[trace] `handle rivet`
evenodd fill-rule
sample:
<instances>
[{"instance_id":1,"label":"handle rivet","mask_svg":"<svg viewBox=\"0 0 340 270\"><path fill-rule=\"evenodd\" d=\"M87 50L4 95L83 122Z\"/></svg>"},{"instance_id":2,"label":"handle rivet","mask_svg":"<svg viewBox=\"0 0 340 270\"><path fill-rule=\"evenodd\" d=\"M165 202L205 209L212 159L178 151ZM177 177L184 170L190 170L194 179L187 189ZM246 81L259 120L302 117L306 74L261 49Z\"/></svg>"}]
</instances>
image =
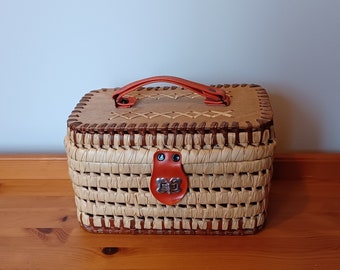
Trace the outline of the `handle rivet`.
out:
<instances>
[{"instance_id":1,"label":"handle rivet","mask_svg":"<svg viewBox=\"0 0 340 270\"><path fill-rule=\"evenodd\" d=\"M173 154L172 159L175 163L176 162L180 161L180 155L178 154Z\"/></svg>"},{"instance_id":2,"label":"handle rivet","mask_svg":"<svg viewBox=\"0 0 340 270\"><path fill-rule=\"evenodd\" d=\"M157 156L158 161L164 161L165 157L164 153L159 153Z\"/></svg>"}]
</instances>

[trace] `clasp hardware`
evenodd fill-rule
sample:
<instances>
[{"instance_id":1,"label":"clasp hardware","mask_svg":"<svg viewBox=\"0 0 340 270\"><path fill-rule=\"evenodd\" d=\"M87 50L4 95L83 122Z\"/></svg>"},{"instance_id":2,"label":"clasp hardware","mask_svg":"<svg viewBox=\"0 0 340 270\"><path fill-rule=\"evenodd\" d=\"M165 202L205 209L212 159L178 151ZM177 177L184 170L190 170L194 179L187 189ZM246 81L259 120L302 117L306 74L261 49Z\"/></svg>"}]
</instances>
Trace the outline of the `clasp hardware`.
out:
<instances>
[{"instance_id":1,"label":"clasp hardware","mask_svg":"<svg viewBox=\"0 0 340 270\"><path fill-rule=\"evenodd\" d=\"M177 177L174 177L169 180L168 179L163 177L158 177L160 178L156 178L157 187L156 192L161 193L169 193L167 194L177 193L181 191L180 185L182 181L182 179Z\"/></svg>"}]
</instances>

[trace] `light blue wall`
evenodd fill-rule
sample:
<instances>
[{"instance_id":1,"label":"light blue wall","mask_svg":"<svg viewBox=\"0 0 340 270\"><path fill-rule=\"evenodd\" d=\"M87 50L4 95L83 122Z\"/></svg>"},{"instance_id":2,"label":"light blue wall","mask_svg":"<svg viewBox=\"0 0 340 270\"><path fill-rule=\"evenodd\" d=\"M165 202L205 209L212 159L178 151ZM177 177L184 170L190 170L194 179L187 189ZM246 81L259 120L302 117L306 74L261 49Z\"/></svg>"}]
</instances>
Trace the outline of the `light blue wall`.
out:
<instances>
[{"instance_id":1,"label":"light blue wall","mask_svg":"<svg viewBox=\"0 0 340 270\"><path fill-rule=\"evenodd\" d=\"M0 113L1 117L0 152L63 152L63 139L66 129L66 119L79 99L89 90L105 87L121 86L131 81L145 77L165 74L183 77L205 83L258 83L268 89L274 109L277 134L279 138L278 152L309 150L326 151L340 151L340 127L339 123L340 105L340 0L287 0L283 1L265 0L173 0L169 1L153 0L60 0L56 1L38 0L0 0Z\"/></svg>"}]
</instances>

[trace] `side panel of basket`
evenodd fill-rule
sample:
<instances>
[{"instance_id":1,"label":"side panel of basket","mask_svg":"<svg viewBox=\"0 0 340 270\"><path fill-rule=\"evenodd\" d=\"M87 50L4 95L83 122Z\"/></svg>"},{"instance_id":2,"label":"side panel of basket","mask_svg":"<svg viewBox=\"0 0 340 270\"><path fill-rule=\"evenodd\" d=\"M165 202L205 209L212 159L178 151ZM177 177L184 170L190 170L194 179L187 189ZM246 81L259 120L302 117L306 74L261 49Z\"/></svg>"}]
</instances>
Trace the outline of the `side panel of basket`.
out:
<instances>
[{"instance_id":1,"label":"side panel of basket","mask_svg":"<svg viewBox=\"0 0 340 270\"><path fill-rule=\"evenodd\" d=\"M84 148L79 148L66 137L65 144L68 156L69 171L75 193L78 219L84 228L93 232L116 233L200 234L248 234L257 232L264 224L268 202L268 196L272 171L272 160L274 144L270 139L267 144L242 146L226 147L215 149L182 149L183 167L189 179L189 190L181 202L173 206L160 204L152 195L149 189L149 182L152 170L152 157L157 148L153 147L136 149L119 147L106 149Z\"/></svg>"}]
</instances>

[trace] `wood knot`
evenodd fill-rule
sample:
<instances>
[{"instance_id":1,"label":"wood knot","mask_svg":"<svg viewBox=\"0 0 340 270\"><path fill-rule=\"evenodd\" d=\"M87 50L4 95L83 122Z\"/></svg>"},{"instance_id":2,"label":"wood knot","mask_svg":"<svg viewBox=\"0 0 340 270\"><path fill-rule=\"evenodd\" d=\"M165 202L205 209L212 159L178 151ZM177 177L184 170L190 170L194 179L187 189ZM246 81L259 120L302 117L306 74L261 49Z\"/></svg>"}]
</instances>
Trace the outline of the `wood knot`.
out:
<instances>
[{"instance_id":1,"label":"wood knot","mask_svg":"<svg viewBox=\"0 0 340 270\"><path fill-rule=\"evenodd\" d=\"M38 231L44 234L49 234L53 232L53 228L37 228Z\"/></svg>"},{"instance_id":2,"label":"wood knot","mask_svg":"<svg viewBox=\"0 0 340 270\"><path fill-rule=\"evenodd\" d=\"M102 253L106 255L112 255L118 252L119 250L119 248L117 247L105 247L102 249Z\"/></svg>"}]
</instances>

